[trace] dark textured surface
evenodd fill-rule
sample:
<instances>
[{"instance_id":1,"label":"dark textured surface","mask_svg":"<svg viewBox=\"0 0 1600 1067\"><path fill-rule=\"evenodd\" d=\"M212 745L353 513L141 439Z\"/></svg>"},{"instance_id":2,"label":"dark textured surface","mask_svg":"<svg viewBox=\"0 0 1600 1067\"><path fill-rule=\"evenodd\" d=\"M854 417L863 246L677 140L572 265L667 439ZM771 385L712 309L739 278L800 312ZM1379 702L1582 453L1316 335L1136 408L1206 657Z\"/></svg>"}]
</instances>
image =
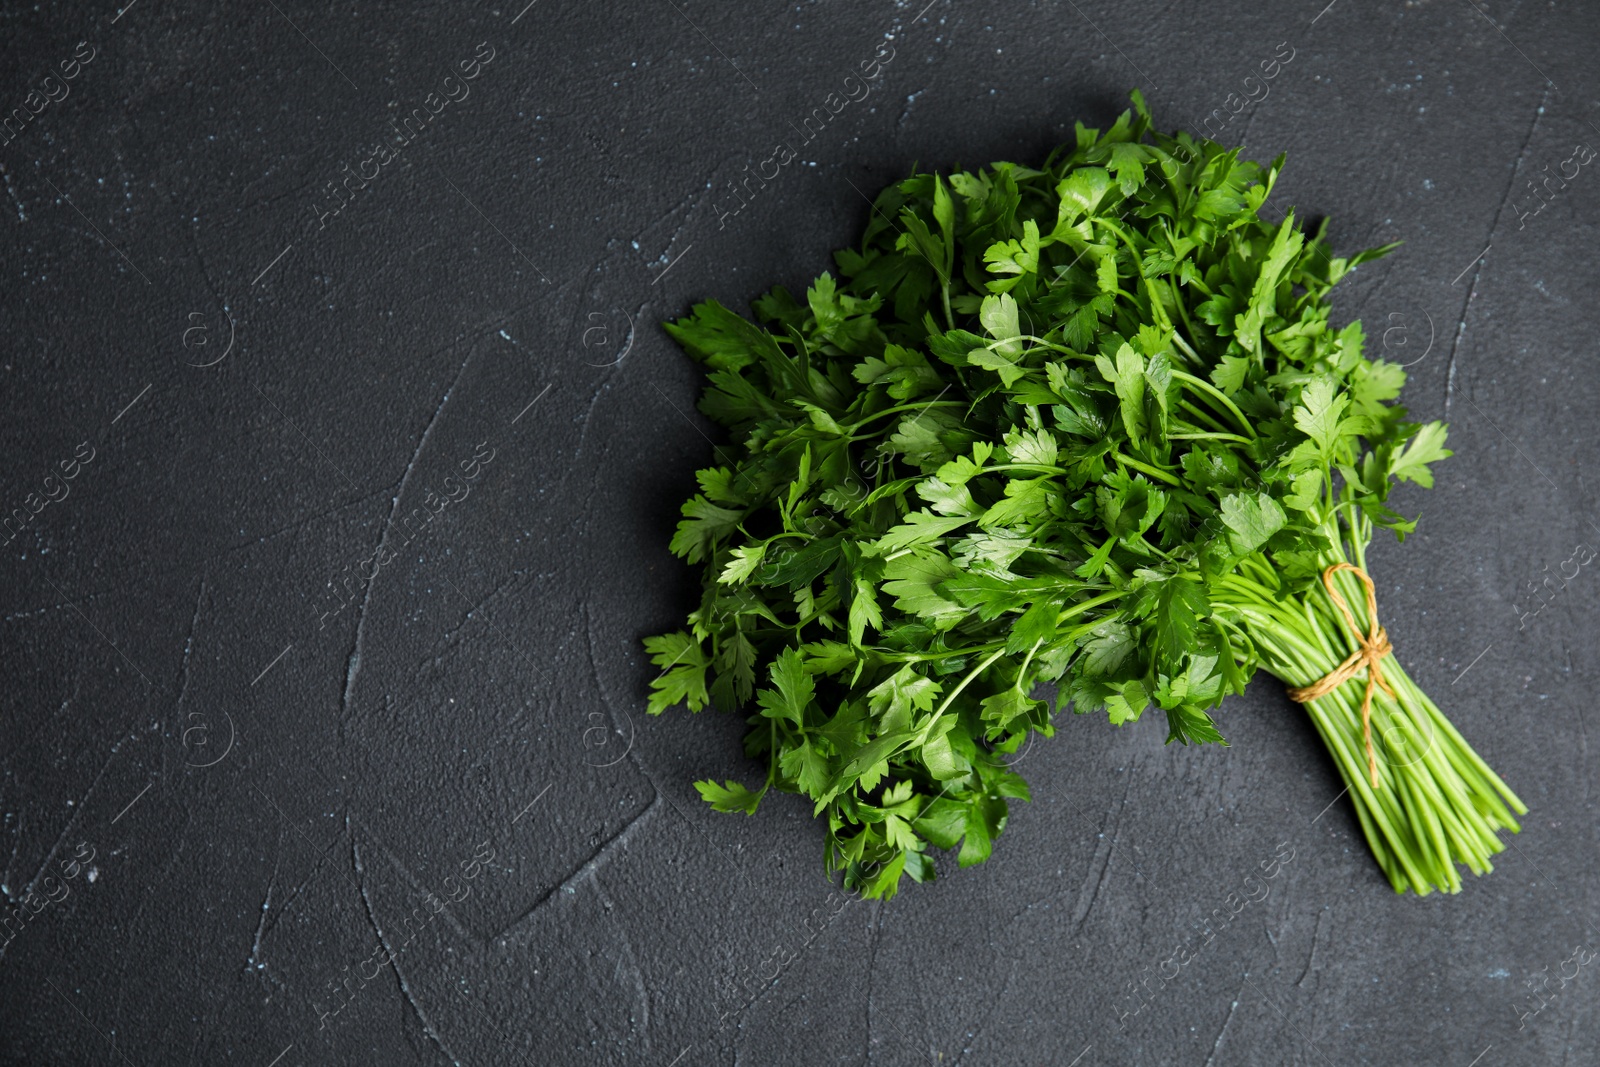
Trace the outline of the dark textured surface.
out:
<instances>
[{"instance_id":1,"label":"dark textured surface","mask_svg":"<svg viewBox=\"0 0 1600 1067\"><path fill-rule=\"evenodd\" d=\"M1592 567L1535 616L1525 589L1600 535L1594 490L1596 225L1600 180L1589 165L1536 216L1529 181L1600 138L1598 14L1568 2L1149 3L724 4L655 0L627 4L203 5L141 0L133 6L3 4L0 89L7 114L86 40L94 58L0 149L4 264L4 512L68 489L4 546L0 891L15 928L0 957L0 1058L10 1063L465 1064L1590 1064L1600 1059L1600 976L1562 961L1599 948L1587 718L1600 676ZM1337 317L1363 316L1372 345L1414 365L1406 399L1420 417L1450 419L1455 450L1432 493L1402 488L1399 505L1424 517L1414 541L1373 550L1382 614L1406 666L1533 809L1497 871L1453 898L1396 898L1371 862L1331 764L1301 713L1266 679L1222 709L1229 749L1163 748L1161 727L1075 719L1024 757L1036 800L1017 807L993 861L880 904L838 904L820 878L821 834L795 797L769 801L754 820L709 813L690 779L749 775L731 718L641 715L649 672L636 642L682 617L694 577L665 551L677 506L710 453L694 369L655 324L707 295L739 307L772 284L803 285L863 223L868 195L912 166L1038 158L1079 119L1104 124L1140 83L1161 125L1195 127L1283 43L1295 53L1269 91L1219 132L1262 158L1290 153L1277 201L1332 218L1336 249L1407 242L1341 288ZM877 81L737 216L727 190L887 39L895 51ZM493 53L469 88L336 216L323 195L483 41ZM1270 889L1202 945L1202 924L1283 841L1294 853ZM419 532L405 518L448 492L458 498ZM1546 1005L1522 1021L1530 981L1544 974ZM75 479L43 481L85 441Z\"/></svg>"}]
</instances>

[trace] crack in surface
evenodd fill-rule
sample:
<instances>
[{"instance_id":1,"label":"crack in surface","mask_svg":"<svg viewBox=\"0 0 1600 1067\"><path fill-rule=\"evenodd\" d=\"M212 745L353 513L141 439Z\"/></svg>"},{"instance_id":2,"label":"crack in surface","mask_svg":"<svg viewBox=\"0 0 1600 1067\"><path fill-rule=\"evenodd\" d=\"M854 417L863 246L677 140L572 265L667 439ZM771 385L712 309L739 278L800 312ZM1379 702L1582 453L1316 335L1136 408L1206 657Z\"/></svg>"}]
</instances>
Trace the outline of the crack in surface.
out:
<instances>
[{"instance_id":1,"label":"crack in surface","mask_svg":"<svg viewBox=\"0 0 1600 1067\"><path fill-rule=\"evenodd\" d=\"M1109 844L1100 868L1099 875L1092 891L1086 900L1082 898L1080 888L1080 906L1076 908L1072 920L1074 924L1074 935L1081 933L1084 924L1109 876L1110 863L1117 844L1115 828L1108 819L1106 833ZM1130 768L1128 781L1125 785L1124 793L1117 809L1118 814L1125 808L1133 774Z\"/></svg>"},{"instance_id":2,"label":"crack in surface","mask_svg":"<svg viewBox=\"0 0 1600 1067\"><path fill-rule=\"evenodd\" d=\"M575 896L577 886L586 879L593 877L616 849L628 847L640 825L663 805L663 795L658 790L649 805L607 841L585 862L563 881L549 890L535 903L489 940L503 941L516 937L521 944L527 940L512 933L519 927L529 924L536 914L560 894Z\"/></svg>"},{"instance_id":3,"label":"crack in surface","mask_svg":"<svg viewBox=\"0 0 1600 1067\"><path fill-rule=\"evenodd\" d=\"M1020 959L1013 959L1011 971L1004 985L999 989L981 1014L980 1020L990 1019L996 1005L1004 1000L1014 980ZM983 1031L983 1022L981 1021L965 1034L966 1040L962 1042L962 1047L952 1067L959 1067Z\"/></svg>"},{"instance_id":4,"label":"crack in surface","mask_svg":"<svg viewBox=\"0 0 1600 1067\"><path fill-rule=\"evenodd\" d=\"M371 837L383 855L409 885L421 895L431 895L431 891L365 823L354 822L362 831ZM478 942L457 918L449 906L450 898L440 898L445 905L439 913L462 940L469 944L487 944Z\"/></svg>"},{"instance_id":5,"label":"crack in surface","mask_svg":"<svg viewBox=\"0 0 1600 1067\"><path fill-rule=\"evenodd\" d=\"M189 665L194 639L205 591L205 573L203 569L197 592L195 607L185 643L180 668L180 686L178 696L174 706L175 710L182 707L189 683Z\"/></svg>"},{"instance_id":6,"label":"crack in surface","mask_svg":"<svg viewBox=\"0 0 1600 1067\"><path fill-rule=\"evenodd\" d=\"M207 570L209 565L234 553L252 548L270 539L299 529L315 521L357 504L362 504L392 489L381 487L375 491L334 506L297 523L273 531L254 540L231 544L211 554L161 570L147 572L126 583L106 587L95 591L82 593L73 598L13 612L0 618L0 622L13 622L71 608L123 592L160 585L163 578L182 572L192 573L197 565L203 570Z\"/></svg>"},{"instance_id":7,"label":"crack in surface","mask_svg":"<svg viewBox=\"0 0 1600 1067\"><path fill-rule=\"evenodd\" d=\"M22 822L20 811L16 816L16 831L13 837L13 842L11 852L4 874L0 874L0 892L8 899L12 898L9 882L18 855L22 833ZM12 818L12 813L8 812L3 816L8 824Z\"/></svg>"},{"instance_id":8,"label":"crack in surface","mask_svg":"<svg viewBox=\"0 0 1600 1067\"><path fill-rule=\"evenodd\" d=\"M1473 268L1473 274L1452 341L1446 376L1446 393L1444 405L1444 418L1449 419L1456 377L1458 349L1463 337L1468 316L1489 250L1487 246ZM1521 165L1550 97L1550 88L1547 84L1522 145L1514 161L1512 172L1503 195L1493 218L1486 243L1491 247L1506 204L1509 200L1516 177L1520 174Z\"/></svg>"},{"instance_id":9,"label":"crack in surface","mask_svg":"<svg viewBox=\"0 0 1600 1067\"><path fill-rule=\"evenodd\" d=\"M470 350L424 430L395 490L389 515L381 532L375 555L381 559L406 487L432 431L472 358ZM345 684L341 700L340 731L342 736L347 722L360 669L365 622L375 581L368 581L365 586L351 651L348 657Z\"/></svg>"},{"instance_id":10,"label":"crack in surface","mask_svg":"<svg viewBox=\"0 0 1600 1067\"><path fill-rule=\"evenodd\" d=\"M1230 1023L1235 1014L1240 1002L1239 998L1242 996L1243 986L1236 992L1223 1024L1216 1038L1206 1061L1204 1067L1212 1067L1216 1055L1220 1048L1223 1038Z\"/></svg>"},{"instance_id":11,"label":"crack in surface","mask_svg":"<svg viewBox=\"0 0 1600 1067\"><path fill-rule=\"evenodd\" d=\"M259 961L262 940L270 908L272 893L278 874L282 851L282 838L283 830L280 823L277 833L277 844L274 850L274 864L256 928L252 947L246 961L246 974L265 969L265 964Z\"/></svg>"},{"instance_id":12,"label":"crack in surface","mask_svg":"<svg viewBox=\"0 0 1600 1067\"><path fill-rule=\"evenodd\" d=\"M390 491L388 487L379 487L373 491L341 503L337 503L304 519L271 531L251 541L238 543L221 550L221 554L229 554L251 548L284 534L297 531L320 519L328 517L359 504L363 504Z\"/></svg>"},{"instance_id":13,"label":"crack in surface","mask_svg":"<svg viewBox=\"0 0 1600 1067\"><path fill-rule=\"evenodd\" d=\"M496 587L490 592L473 604L468 597L471 605L462 616L461 623L443 634L440 639L441 644L448 642L454 635L465 629L469 621L491 601L500 596L503 592L519 583L528 575L526 571L513 570L511 578Z\"/></svg>"},{"instance_id":14,"label":"crack in surface","mask_svg":"<svg viewBox=\"0 0 1600 1067\"><path fill-rule=\"evenodd\" d=\"M461 1067L459 1059L446 1046L411 991L410 985L399 968L396 956L378 919L366 888L365 872L360 858L359 844L352 834L351 841L352 857L357 878L357 884L366 915L384 950L387 961L396 978L401 993L422 1027L424 1033L439 1049L455 1067Z\"/></svg>"},{"instance_id":15,"label":"crack in surface","mask_svg":"<svg viewBox=\"0 0 1600 1067\"><path fill-rule=\"evenodd\" d=\"M1586 772L1582 775L1584 788L1583 797L1583 804L1586 809L1589 804L1591 775L1587 773L1588 764L1587 749L1586 726L1582 701L1574 702L1574 709L1577 719L1580 744L1580 755L1579 764ZM1571 673L1571 659L1570 652L1563 639L1563 651L1567 661L1567 672Z\"/></svg>"},{"instance_id":16,"label":"crack in surface","mask_svg":"<svg viewBox=\"0 0 1600 1067\"><path fill-rule=\"evenodd\" d=\"M82 677L75 672L73 678L73 689L71 693L63 697L59 706L49 717L38 722L24 740L17 745L7 754L15 762L22 753L30 749L34 742L50 732L60 717L80 694Z\"/></svg>"},{"instance_id":17,"label":"crack in surface","mask_svg":"<svg viewBox=\"0 0 1600 1067\"><path fill-rule=\"evenodd\" d=\"M630 745L626 755L643 777L649 782L659 799L666 803L693 829L700 833L716 852L728 859L728 870L738 873L749 891L757 892L748 875L734 857L719 845L684 811L669 799L661 784L646 766L634 746ZM585 629L590 665L597 691L611 719L614 730L617 725L616 711L602 681L595 652L594 617L586 600L583 607L586 622ZM629 724L632 730L631 718Z\"/></svg>"},{"instance_id":18,"label":"crack in surface","mask_svg":"<svg viewBox=\"0 0 1600 1067\"><path fill-rule=\"evenodd\" d=\"M229 309L228 301L221 295L221 291L213 277L198 240L198 218L196 218L187 232L193 254L200 267L203 279L215 302L227 313Z\"/></svg>"},{"instance_id":19,"label":"crack in surface","mask_svg":"<svg viewBox=\"0 0 1600 1067\"><path fill-rule=\"evenodd\" d=\"M340 841L337 837L326 846L319 849L303 832L289 824L287 815L278 809L281 820L279 826L281 830L286 823L317 853L312 868L301 882L294 887L274 917L270 919L263 936L270 936L295 902L311 883L316 880L323 865L329 860L334 846ZM260 794L276 807L276 803L264 793ZM339 877L345 877L341 871ZM357 884L351 881L352 887Z\"/></svg>"},{"instance_id":20,"label":"crack in surface","mask_svg":"<svg viewBox=\"0 0 1600 1067\"><path fill-rule=\"evenodd\" d=\"M1325 907L1318 915L1314 929L1312 942L1309 954L1301 975L1295 984L1298 989L1310 973L1313 965L1319 938L1322 928L1322 920L1328 913Z\"/></svg>"},{"instance_id":21,"label":"crack in surface","mask_svg":"<svg viewBox=\"0 0 1600 1067\"><path fill-rule=\"evenodd\" d=\"M121 747L123 740L119 740L112 746L105 762L87 789L73 806L73 813L44 858L39 868L24 888L23 897L31 894L54 858L62 843L75 827L92 796ZM3 955L3 945L0 945L0 955Z\"/></svg>"},{"instance_id":22,"label":"crack in surface","mask_svg":"<svg viewBox=\"0 0 1600 1067\"><path fill-rule=\"evenodd\" d=\"M3 181L6 189L12 200L16 204L19 222L26 222L27 218L23 203L19 198L11 181L10 173L4 165L0 163L0 177Z\"/></svg>"},{"instance_id":23,"label":"crack in surface","mask_svg":"<svg viewBox=\"0 0 1600 1067\"><path fill-rule=\"evenodd\" d=\"M866 1061L871 1064L874 1043L872 1033L873 1019L872 1006L876 957L882 932L882 900L874 901L872 932L869 950L867 977L868 984L865 1008Z\"/></svg>"},{"instance_id":24,"label":"crack in surface","mask_svg":"<svg viewBox=\"0 0 1600 1067\"><path fill-rule=\"evenodd\" d=\"M628 239L631 244L640 240L678 212L693 208L697 203L696 198L700 191L696 190L685 195L676 204L659 215L651 222ZM684 224L680 224L666 244L670 249L681 232ZM602 263L609 260L609 255Z\"/></svg>"},{"instance_id":25,"label":"crack in surface","mask_svg":"<svg viewBox=\"0 0 1600 1067\"><path fill-rule=\"evenodd\" d=\"M653 1053L649 1033L650 1019L650 998L632 941L627 932L626 924L619 922L614 925L622 941L624 951L619 957L612 976L618 985L622 984L624 970L637 996L642 1019L634 1028L640 1032L645 1055ZM595 889L607 915L612 913L614 905L597 874L594 880Z\"/></svg>"},{"instance_id":26,"label":"crack in surface","mask_svg":"<svg viewBox=\"0 0 1600 1067\"><path fill-rule=\"evenodd\" d=\"M582 455L591 422L602 396L609 391L613 383L611 379L620 364L613 364L605 368L601 376L601 382L595 389L586 408L580 428L579 437L570 462L567 468L568 473L574 469ZM562 482L557 485L557 492L564 487L567 478L563 477Z\"/></svg>"}]
</instances>

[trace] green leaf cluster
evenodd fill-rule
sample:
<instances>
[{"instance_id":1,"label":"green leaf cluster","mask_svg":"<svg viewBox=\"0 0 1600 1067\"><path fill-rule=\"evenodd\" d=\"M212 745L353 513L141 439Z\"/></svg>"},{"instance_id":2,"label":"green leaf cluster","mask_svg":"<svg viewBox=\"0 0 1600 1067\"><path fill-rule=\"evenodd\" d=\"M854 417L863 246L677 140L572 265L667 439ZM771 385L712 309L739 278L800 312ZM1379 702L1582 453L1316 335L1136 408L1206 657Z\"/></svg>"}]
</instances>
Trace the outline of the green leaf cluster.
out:
<instances>
[{"instance_id":1,"label":"green leaf cluster","mask_svg":"<svg viewBox=\"0 0 1600 1067\"><path fill-rule=\"evenodd\" d=\"M1245 579L1304 596L1340 544L1340 521L1407 533L1413 525L1385 503L1395 480L1431 485L1428 464L1446 456L1442 425L1415 426L1393 402L1406 378L1401 367L1364 356L1361 325L1332 326L1328 291L1353 268L1389 248L1340 259L1291 212L1274 224L1260 214L1284 164L1243 161L1236 148L1155 132L1138 93L1134 108L1106 130L1085 129L1036 168L1001 162L966 173L914 175L878 195L862 238L799 298L779 286L753 303L754 322L710 300L666 328L708 373L700 411L729 432L722 465L701 471L671 549L705 574L702 596L683 630L645 642L659 669L649 709L716 707L748 716L747 754L768 768L764 785L697 783L717 810L753 813L769 788L806 795L826 824L828 866L870 897L893 896L903 877L932 878L931 850L956 849L961 867L984 861L1027 785L1006 763L1031 732L1051 736L1054 714L1068 708L1125 725L1159 708L1171 742L1225 743L1211 715L1226 693L1240 691L1260 662L1236 583Z\"/></svg>"}]
</instances>

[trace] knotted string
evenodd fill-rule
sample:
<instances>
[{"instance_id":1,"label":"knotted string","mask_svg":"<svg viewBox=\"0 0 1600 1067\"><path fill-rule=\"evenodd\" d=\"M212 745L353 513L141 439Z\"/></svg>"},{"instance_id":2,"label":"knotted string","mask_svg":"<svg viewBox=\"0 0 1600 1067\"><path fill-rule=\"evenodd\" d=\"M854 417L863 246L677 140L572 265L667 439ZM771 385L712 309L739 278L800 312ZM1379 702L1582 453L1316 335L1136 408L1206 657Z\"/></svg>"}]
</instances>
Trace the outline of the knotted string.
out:
<instances>
[{"instance_id":1,"label":"knotted string","mask_svg":"<svg viewBox=\"0 0 1600 1067\"><path fill-rule=\"evenodd\" d=\"M1366 666L1368 674L1361 710L1366 755L1373 789L1380 788L1370 722L1371 708L1375 685L1394 698L1395 692L1383 677L1380 661L1393 651L1385 630L1377 623L1374 582L1362 569L1347 561L1328 566L1323 573L1322 579L1332 601L1342 614L1359 646L1335 669L1319 681L1308 686L1288 689L1287 694L1295 702L1306 703L1326 695ZM1365 586L1370 631L1363 637L1347 603L1333 585L1334 574L1347 569L1353 571Z\"/></svg>"}]
</instances>

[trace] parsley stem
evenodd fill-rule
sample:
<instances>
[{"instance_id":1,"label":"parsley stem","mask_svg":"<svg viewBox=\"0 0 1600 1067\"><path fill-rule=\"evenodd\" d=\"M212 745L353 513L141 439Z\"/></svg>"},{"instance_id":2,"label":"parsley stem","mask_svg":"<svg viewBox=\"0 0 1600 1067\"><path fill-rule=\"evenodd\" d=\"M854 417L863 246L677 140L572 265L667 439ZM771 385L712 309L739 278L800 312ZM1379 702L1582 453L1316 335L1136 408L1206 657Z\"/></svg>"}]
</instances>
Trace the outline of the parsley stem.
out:
<instances>
[{"instance_id":1,"label":"parsley stem","mask_svg":"<svg viewBox=\"0 0 1600 1067\"><path fill-rule=\"evenodd\" d=\"M958 695L983 671L1004 654L1005 648L1003 644L969 672L955 688L948 694L940 705L935 711L930 722L936 722Z\"/></svg>"},{"instance_id":2,"label":"parsley stem","mask_svg":"<svg viewBox=\"0 0 1600 1067\"><path fill-rule=\"evenodd\" d=\"M1040 646L1044 643L1045 639L1041 637L1035 641L1026 654L1018 672L1017 679L1012 688L1019 690L1023 680L1027 675L1027 670ZM1026 693L1021 694L1026 697Z\"/></svg>"},{"instance_id":3,"label":"parsley stem","mask_svg":"<svg viewBox=\"0 0 1600 1067\"><path fill-rule=\"evenodd\" d=\"M1119 452L1114 452L1109 453L1114 460L1157 478L1173 486L1178 486L1182 484L1180 480L1172 475L1153 466L1142 462Z\"/></svg>"},{"instance_id":4,"label":"parsley stem","mask_svg":"<svg viewBox=\"0 0 1600 1067\"><path fill-rule=\"evenodd\" d=\"M1180 399L1178 403L1180 408L1192 415L1207 425L1220 432L1225 432L1225 427L1212 415L1185 399Z\"/></svg>"},{"instance_id":5,"label":"parsley stem","mask_svg":"<svg viewBox=\"0 0 1600 1067\"><path fill-rule=\"evenodd\" d=\"M1462 885L1457 863L1479 874L1492 869L1491 856L1503 850L1496 831L1518 829L1514 813L1527 810L1394 659L1388 658L1382 668L1395 696L1381 690L1373 695L1372 726L1375 743L1381 743L1380 772L1384 785L1374 790L1369 779L1360 708L1365 681L1359 677L1304 706L1345 779L1360 825L1377 861L1396 890L1458 892ZM1315 584L1307 594L1290 595L1270 563L1258 553L1242 560L1235 571L1212 584L1212 604L1238 616L1245 634L1261 653L1263 666L1290 685L1304 685L1328 674L1342 659L1352 639L1345 622ZM1348 573L1334 579L1362 628L1372 623L1365 617L1363 592ZM1343 543L1331 512L1319 523L1335 545L1320 562L1343 561ZM1362 559L1371 524L1359 518L1351 524L1350 555Z\"/></svg>"},{"instance_id":6,"label":"parsley stem","mask_svg":"<svg viewBox=\"0 0 1600 1067\"><path fill-rule=\"evenodd\" d=\"M1074 604L1058 614L1057 619L1057 625L1085 611L1103 604L1113 602L1127 595L1126 591L1119 590L1112 591Z\"/></svg>"},{"instance_id":7,"label":"parsley stem","mask_svg":"<svg viewBox=\"0 0 1600 1067\"><path fill-rule=\"evenodd\" d=\"M996 464L985 466L978 473L983 474L995 471L1014 470L1027 470L1056 475L1066 475L1070 473L1067 469L1050 465L1023 463L1012 463L1008 464Z\"/></svg>"},{"instance_id":8,"label":"parsley stem","mask_svg":"<svg viewBox=\"0 0 1600 1067\"><path fill-rule=\"evenodd\" d=\"M1179 312L1182 322L1190 337L1196 336L1196 332L1187 310L1186 303L1182 298L1176 279L1169 279L1168 286ZM1198 356L1192 347L1179 335L1178 331L1174 328L1174 340L1177 345L1186 352L1191 359L1200 362ZM1205 289L1203 282L1199 282L1199 287L1210 296L1210 291Z\"/></svg>"},{"instance_id":9,"label":"parsley stem","mask_svg":"<svg viewBox=\"0 0 1600 1067\"><path fill-rule=\"evenodd\" d=\"M1101 619L1093 619L1057 637L1060 641L1071 644L1081 637L1104 625L1107 620Z\"/></svg>"},{"instance_id":10,"label":"parsley stem","mask_svg":"<svg viewBox=\"0 0 1600 1067\"><path fill-rule=\"evenodd\" d=\"M979 654L1004 648L1005 641L972 647L951 650L935 653L876 653L880 656L893 662L923 662Z\"/></svg>"},{"instance_id":11,"label":"parsley stem","mask_svg":"<svg viewBox=\"0 0 1600 1067\"><path fill-rule=\"evenodd\" d=\"M1144 284L1149 308L1156 320L1156 324L1163 329L1176 331L1156 291L1155 284L1145 272L1143 257L1140 249L1126 231L1114 222L1101 217L1094 217L1091 221L1101 224L1118 236L1129 251L1137 276ZM1182 300L1174 299L1180 309L1183 305ZM1130 294L1130 302L1135 302Z\"/></svg>"},{"instance_id":12,"label":"parsley stem","mask_svg":"<svg viewBox=\"0 0 1600 1067\"><path fill-rule=\"evenodd\" d=\"M936 401L927 402L913 402L896 406L879 411L865 417L850 425L848 429L852 434L861 427L883 416L921 408L923 411L933 407L965 406L963 401Z\"/></svg>"},{"instance_id":13,"label":"parsley stem","mask_svg":"<svg viewBox=\"0 0 1600 1067\"><path fill-rule=\"evenodd\" d=\"M1256 436L1253 428L1245 417L1227 396L1209 382L1183 371L1174 369L1171 376L1200 389L1222 403L1237 420L1239 424L1252 439Z\"/></svg>"},{"instance_id":14,"label":"parsley stem","mask_svg":"<svg viewBox=\"0 0 1600 1067\"><path fill-rule=\"evenodd\" d=\"M1174 343L1191 359L1198 363L1203 362L1194 348L1179 334L1175 331L1173 339ZM1176 294L1176 288L1173 293Z\"/></svg>"},{"instance_id":15,"label":"parsley stem","mask_svg":"<svg viewBox=\"0 0 1600 1067\"><path fill-rule=\"evenodd\" d=\"M1193 285L1209 298L1215 295L1213 290L1208 286L1198 269L1182 282L1182 284ZM1172 281L1175 296L1178 295L1178 281L1175 277ZM1185 303L1180 300L1180 307Z\"/></svg>"},{"instance_id":16,"label":"parsley stem","mask_svg":"<svg viewBox=\"0 0 1600 1067\"><path fill-rule=\"evenodd\" d=\"M1166 434L1168 440L1227 440L1247 444L1249 439L1239 435L1228 433L1192 433Z\"/></svg>"},{"instance_id":17,"label":"parsley stem","mask_svg":"<svg viewBox=\"0 0 1600 1067\"><path fill-rule=\"evenodd\" d=\"M1007 340L1020 340L1027 341L1065 355L1086 360L1090 358L1084 353L1078 352L1036 336L1027 334L1021 334ZM985 347L992 350L998 345L1006 341L998 341Z\"/></svg>"}]
</instances>

